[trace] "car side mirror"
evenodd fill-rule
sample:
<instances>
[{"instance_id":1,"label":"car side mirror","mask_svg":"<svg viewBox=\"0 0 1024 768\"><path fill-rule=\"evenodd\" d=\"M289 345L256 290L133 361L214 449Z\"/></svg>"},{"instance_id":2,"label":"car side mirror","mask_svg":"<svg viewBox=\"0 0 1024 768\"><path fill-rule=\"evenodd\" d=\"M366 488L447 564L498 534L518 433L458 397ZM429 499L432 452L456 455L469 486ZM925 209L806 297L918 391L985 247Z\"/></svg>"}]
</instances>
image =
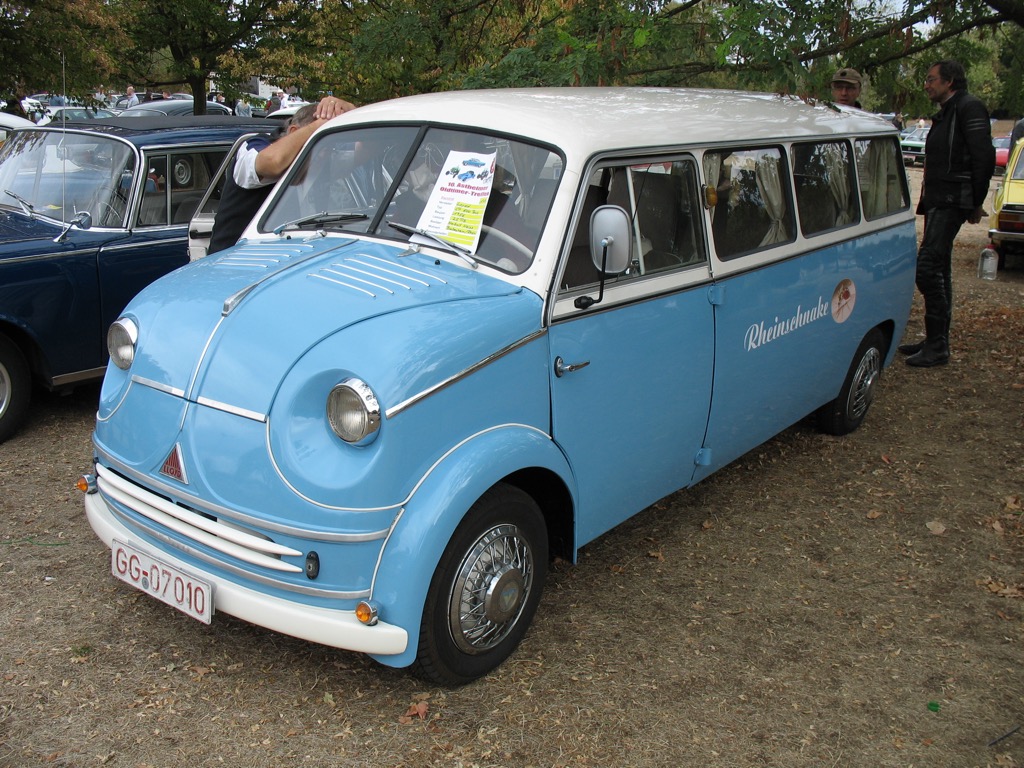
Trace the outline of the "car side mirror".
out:
<instances>
[{"instance_id":1,"label":"car side mirror","mask_svg":"<svg viewBox=\"0 0 1024 768\"><path fill-rule=\"evenodd\" d=\"M62 242L72 227L76 227L82 230L87 230L91 228L92 224L92 217L90 213L86 211L79 211L72 219L66 223L64 228L60 234L52 241L58 243Z\"/></svg>"},{"instance_id":2,"label":"car side mirror","mask_svg":"<svg viewBox=\"0 0 1024 768\"><path fill-rule=\"evenodd\" d=\"M632 230L629 215L623 208L613 205L604 205L595 209L591 217L590 228L590 248L593 264L602 276L621 274L629 267L632 253Z\"/></svg>"},{"instance_id":3,"label":"car side mirror","mask_svg":"<svg viewBox=\"0 0 1024 768\"><path fill-rule=\"evenodd\" d=\"M589 295L578 296L573 305L580 309L586 309L603 300L606 275L617 275L626 271L630 266L633 249L631 221L628 213L621 206L605 205L595 209L591 216L590 225L590 252L592 261L599 274L599 293L596 299Z\"/></svg>"}]
</instances>

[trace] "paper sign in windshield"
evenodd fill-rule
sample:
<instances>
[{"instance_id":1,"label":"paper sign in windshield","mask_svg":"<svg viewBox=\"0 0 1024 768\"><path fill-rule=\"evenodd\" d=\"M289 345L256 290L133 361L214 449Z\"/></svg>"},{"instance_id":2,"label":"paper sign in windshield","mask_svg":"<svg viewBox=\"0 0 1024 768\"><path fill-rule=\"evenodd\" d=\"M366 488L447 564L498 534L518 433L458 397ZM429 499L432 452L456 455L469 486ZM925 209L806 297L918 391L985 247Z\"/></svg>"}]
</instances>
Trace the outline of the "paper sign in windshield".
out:
<instances>
[{"instance_id":1,"label":"paper sign in windshield","mask_svg":"<svg viewBox=\"0 0 1024 768\"><path fill-rule=\"evenodd\" d=\"M475 252L480 238L484 214L491 191L492 178L495 167L495 154L450 151L442 172L434 186L418 223L418 227L446 240Z\"/></svg>"}]
</instances>

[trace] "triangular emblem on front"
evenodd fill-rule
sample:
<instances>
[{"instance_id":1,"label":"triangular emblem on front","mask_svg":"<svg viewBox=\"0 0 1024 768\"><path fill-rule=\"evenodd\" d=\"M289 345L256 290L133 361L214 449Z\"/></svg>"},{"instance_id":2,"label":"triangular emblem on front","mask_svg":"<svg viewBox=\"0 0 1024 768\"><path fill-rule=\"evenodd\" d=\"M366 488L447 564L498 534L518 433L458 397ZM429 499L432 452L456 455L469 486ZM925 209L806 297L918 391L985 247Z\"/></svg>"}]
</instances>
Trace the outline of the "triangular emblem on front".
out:
<instances>
[{"instance_id":1,"label":"triangular emblem on front","mask_svg":"<svg viewBox=\"0 0 1024 768\"><path fill-rule=\"evenodd\" d=\"M188 484L184 461L181 452L180 444L176 443L173 448L164 461L159 473L167 476L184 484Z\"/></svg>"}]
</instances>

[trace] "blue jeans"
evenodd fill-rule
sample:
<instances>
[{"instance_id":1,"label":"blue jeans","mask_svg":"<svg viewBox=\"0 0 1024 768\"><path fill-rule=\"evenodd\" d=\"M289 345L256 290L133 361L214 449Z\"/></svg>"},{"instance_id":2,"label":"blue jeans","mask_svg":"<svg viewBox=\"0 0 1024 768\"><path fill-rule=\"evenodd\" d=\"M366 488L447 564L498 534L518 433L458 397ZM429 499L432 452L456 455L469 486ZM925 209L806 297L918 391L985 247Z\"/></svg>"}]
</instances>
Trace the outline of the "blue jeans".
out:
<instances>
[{"instance_id":1,"label":"blue jeans","mask_svg":"<svg viewBox=\"0 0 1024 768\"><path fill-rule=\"evenodd\" d=\"M924 299L926 336L931 340L939 336L948 339L952 310L952 290L951 263L954 240L961 226L967 219L969 211L957 208L932 208L925 212L923 237L919 248L916 275L916 284Z\"/></svg>"}]
</instances>

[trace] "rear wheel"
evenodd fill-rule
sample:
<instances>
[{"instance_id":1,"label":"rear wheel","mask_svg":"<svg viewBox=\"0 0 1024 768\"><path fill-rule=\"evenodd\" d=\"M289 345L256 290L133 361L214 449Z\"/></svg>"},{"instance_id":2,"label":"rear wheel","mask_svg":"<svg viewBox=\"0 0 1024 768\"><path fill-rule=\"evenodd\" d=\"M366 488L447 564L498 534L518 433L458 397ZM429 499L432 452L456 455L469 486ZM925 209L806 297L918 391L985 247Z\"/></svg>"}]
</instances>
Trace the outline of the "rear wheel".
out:
<instances>
[{"instance_id":1,"label":"rear wheel","mask_svg":"<svg viewBox=\"0 0 1024 768\"><path fill-rule=\"evenodd\" d=\"M539 508L528 494L512 486L496 485L476 502L455 532L434 573L425 605L414 672L434 682L446 685L461 685L481 677L497 667L512 653L524 636L536 610L547 574L548 542L545 522Z\"/></svg>"},{"instance_id":2,"label":"rear wheel","mask_svg":"<svg viewBox=\"0 0 1024 768\"><path fill-rule=\"evenodd\" d=\"M884 338L880 330L874 329L864 339L859 346L838 397L818 410L817 414L818 426L824 432L834 435L843 435L853 431L862 423L873 400L878 381L881 375L884 357L883 350Z\"/></svg>"},{"instance_id":3,"label":"rear wheel","mask_svg":"<svg viewBox=\"0 0 1024 768\"><path fill-rule=\"evenodd\" d=\"M0 442L4 441L16 431L26 416L31 395L31 380L27 363L19 349L5 336L0 335Z\"/></svg>"}]
</instances>

